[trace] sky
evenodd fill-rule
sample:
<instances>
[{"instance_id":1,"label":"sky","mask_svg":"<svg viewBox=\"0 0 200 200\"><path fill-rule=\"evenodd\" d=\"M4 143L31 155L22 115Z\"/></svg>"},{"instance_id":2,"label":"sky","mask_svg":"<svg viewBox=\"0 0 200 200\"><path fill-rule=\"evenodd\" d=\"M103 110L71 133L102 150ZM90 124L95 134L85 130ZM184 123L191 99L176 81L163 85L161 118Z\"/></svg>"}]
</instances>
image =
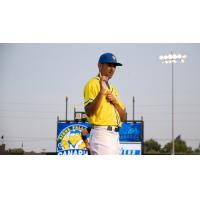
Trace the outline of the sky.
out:
<instances>
[{"instance_id":1,"label":"sky","mask_svg":"<svg viewBox=\"0 0 200 200\"><path fill-rule=\"evenodd\" d=\"M98 73L97 63L100 55L106 52L114 53L118 61L122 63L123 67L117 67L114 77L110 81L118 89L120 96L126 107L128 114L128 119L133 119L132 110L133 106L132 101L134 95L135 98L135 119L140 120L142 116L144 120L144 140L152 138L158 141L162 146L171 140L171 98L172 94L171 87L172 82L171 65L162 64L158 58L161 55L169 54L170 52L186 54L187 58L185 64L176 63L174 69L174 116L175 137L179 135L186 141L188 145L197 148L200 142L200 82L199 78L200 70L200 44L164 43L59 43L28 43L4 44L0 43L0 136L4 135L4 141L7 148L17 148L22 146L27 151L55 151L56 145L56 131L57 115L61 119L65 119L65 97L68 96L68 119L73 119L73 111L75 106L77 110L83 111L83 87L87 81Z\"/></svg>"}]
</instances>

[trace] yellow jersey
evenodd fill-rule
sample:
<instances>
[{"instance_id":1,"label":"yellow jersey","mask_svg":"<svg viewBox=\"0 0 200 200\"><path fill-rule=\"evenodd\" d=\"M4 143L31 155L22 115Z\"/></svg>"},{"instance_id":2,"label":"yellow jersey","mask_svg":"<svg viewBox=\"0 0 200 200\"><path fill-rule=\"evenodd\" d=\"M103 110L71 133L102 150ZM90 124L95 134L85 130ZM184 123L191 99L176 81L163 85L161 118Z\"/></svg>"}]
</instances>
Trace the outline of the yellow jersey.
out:
<instances>
[{"instance_id":1,"label":"yellow jersey","mask_svg":"<svg viewBox=\"0 0 200 200\"><path fill-rule=\"evenodd\" d=\"M96 113L93 115L89 117L87 117L88 122L94 125L105 126L121 126L121 122L120 117L117 110L115 109L114 105L107 101L106 96L107 95L104 95L100 105ZM93 102L93 101L99 93L100 91L100 85L99 80L101 79L97 76L98 77L94 77L87 82L84 88L84 107ZM109 90L108 88L107 90L111 92L117 99L119 103L121 108L124 109L125 107L123 103L121 102L117 89L112 86L114 85L109 84L110 86Z\"/></svg>"}]
</instances>

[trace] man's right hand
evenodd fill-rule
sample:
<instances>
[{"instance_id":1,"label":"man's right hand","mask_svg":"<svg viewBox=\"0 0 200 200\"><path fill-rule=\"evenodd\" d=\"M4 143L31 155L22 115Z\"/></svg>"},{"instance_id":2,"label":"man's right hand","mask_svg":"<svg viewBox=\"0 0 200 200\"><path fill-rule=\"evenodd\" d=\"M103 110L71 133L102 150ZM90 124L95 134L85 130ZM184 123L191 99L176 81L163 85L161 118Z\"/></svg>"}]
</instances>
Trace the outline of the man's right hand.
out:
<instances>
[{"instance_id":1,"label":"man's right hand","mask_svg":"<svg viewBox=\"0 0 200 200\"><path fill-rule=\"evenodd\" d=\"M100 73L100 80L99 79L100 85L100 91L99 93L93 101L93 102L88 104L85 108L86 113L88 117L93 116L95 114L96 114L97 111L103 98L106 93L107 89L108 89L105 81L108 81L108 77L104 76L103 75L102 77Z\"/></svg>"},{"instance_id":2,"label":"man's right hand","mask_svg":"<svg viewBox=\"0 0 200 200\"><path fill-rule=\"evenodd\" d=\"M105 94L106 90L108 89L106 83L107 80L108 82L108 77L106 76L102 76L100 72L100 92L103 94Z\"/></svg>"}]
</instances>

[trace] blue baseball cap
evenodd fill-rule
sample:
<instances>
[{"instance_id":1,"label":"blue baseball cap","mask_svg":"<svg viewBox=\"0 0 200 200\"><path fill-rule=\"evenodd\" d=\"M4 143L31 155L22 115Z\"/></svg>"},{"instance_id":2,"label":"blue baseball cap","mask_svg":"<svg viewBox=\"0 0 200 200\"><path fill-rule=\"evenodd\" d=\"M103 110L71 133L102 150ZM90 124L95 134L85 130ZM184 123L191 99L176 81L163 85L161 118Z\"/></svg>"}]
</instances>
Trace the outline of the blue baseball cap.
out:
<instances>
[{"instance_id":1,"label":"blue baseball cap","mask_svg":"<svg viewBox=\"0 0 200 200\"><path fill-rule=\"evenodd\" d=\"M117 66L122 66L122 64L117 62L117 60L114 54L110 53L105 53L101 55L99 59L99 63L104 64L109 64L107 63L114 64Z\"/></svg>"}]
</instances>

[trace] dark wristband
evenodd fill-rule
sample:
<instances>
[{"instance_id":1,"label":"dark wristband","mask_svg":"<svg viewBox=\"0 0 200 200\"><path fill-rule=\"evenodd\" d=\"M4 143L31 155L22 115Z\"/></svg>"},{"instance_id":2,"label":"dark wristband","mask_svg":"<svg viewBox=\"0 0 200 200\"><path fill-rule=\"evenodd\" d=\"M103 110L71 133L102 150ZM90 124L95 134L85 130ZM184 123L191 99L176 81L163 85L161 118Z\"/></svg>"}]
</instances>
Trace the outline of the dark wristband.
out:
<instances>
[{"instance_id":1,"label":"dark wristband","mask_svg":"<svg viewBox=\"0 0 200 200\"><path fill-rule=\"evenodd\" d=\"M87 137L86 136L82 136L83 141L84 140L87 140Z\"/></svg>"}]
</instances>

